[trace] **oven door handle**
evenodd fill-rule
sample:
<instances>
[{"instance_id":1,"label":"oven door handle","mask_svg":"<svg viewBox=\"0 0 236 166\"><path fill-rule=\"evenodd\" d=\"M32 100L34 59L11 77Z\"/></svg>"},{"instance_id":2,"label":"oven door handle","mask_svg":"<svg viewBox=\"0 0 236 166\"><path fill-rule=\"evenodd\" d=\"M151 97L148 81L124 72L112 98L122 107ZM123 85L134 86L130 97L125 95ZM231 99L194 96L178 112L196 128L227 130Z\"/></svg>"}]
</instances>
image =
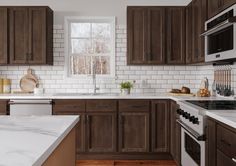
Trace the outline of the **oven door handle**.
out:
<instances>
[{"instance_id":1,"label":"oven door handle","mask_svg":"<svg viewBox=\"0 0 236 166\"><path fill-rule=\"evenodd\" d=\"M176 122L180 124L182 128L183 128L192 136L197 140L200 141L205 141L206 139L205 135L201 135L199 134L195 131L182 122L181 120L177 119Z\"/></svg>"}]
</instances>

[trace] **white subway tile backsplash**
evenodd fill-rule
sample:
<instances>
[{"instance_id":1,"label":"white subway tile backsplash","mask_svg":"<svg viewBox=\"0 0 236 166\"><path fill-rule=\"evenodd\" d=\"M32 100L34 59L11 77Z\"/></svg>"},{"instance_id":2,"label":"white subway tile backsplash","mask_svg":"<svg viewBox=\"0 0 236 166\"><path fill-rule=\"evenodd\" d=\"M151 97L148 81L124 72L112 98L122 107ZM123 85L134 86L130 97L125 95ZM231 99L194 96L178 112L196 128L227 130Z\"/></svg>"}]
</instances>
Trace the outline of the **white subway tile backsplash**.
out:
<instances>
[{"instance_id":1,"label":"white subway tile backsplash","mask_svg":"<svg viewBox=\"0 0 236 166\"><path fill-rule=\"evenodd\" d=\"M116 77L102 80L98 79L97 82L101 92L111 92L120 93L119 84L123 81L129 80L131 81L136 80L133 91L135 93L160 93L169 91L172 88L180 88L183 86L189 86L193 92L196 92L203 77L208 77L212 83L213 77L213 66L127 66L126 54L127 52L127 34L126 26L122 25L117 25L116 30ZM54 51L54 66L31 66L40 80L40 85L44 88L46 93L75 92L79 92L84 93L91 92L92 86L92 79L74 79L64 76L64 63L65 59L64 50L64 30L62 25L54 25L54 45L53 43ZM7 77L12 79L12 90L19 90L19 80L26 72L29 66L0 66L0 77ZM144 79L147 83L144 87L142 83Z\"/></svg>"}]
</instances>

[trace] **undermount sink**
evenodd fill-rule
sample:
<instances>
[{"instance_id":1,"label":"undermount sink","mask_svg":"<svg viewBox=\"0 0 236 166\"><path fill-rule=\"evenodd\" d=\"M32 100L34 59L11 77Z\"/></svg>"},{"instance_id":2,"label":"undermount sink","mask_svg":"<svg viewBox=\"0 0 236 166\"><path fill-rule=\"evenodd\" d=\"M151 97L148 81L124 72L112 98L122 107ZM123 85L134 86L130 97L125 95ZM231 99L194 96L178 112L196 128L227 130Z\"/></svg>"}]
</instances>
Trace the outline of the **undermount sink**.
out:
<instances>
[{"instance_id":1,"label":"undermount sink","mask_svg":"<svg viewBox=\"0 0 236 166\"><path fill-rule=\"evenodd\" d=\"M53 95L58 96L100 96L98 95L105 96L117 96L120 94L118 93L57 93Z\"/></svg>"}]
</instances>

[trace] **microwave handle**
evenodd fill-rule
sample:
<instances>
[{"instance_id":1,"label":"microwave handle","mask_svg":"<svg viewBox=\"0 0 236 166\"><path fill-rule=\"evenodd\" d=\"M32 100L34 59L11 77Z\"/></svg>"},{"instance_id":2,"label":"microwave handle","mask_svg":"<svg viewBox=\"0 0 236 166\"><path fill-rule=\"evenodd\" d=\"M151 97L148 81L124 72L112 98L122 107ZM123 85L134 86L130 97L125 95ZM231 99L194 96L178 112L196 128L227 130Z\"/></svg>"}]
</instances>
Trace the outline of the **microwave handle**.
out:
<instances>
[{"instance_id":1,"label":"microwave handle","mask_svg":"<svg viewBox=\"0 0 236 166\"><path fill-rule=\"evenodd\" d=\"M218 31L228 27L232 25L236 22L236 16L235 16L233 17L232 17L223 22L215 27L207 31L206 31L199 36L207 36L212 34Z\"/></svg>"},{"instance_id":2,"label":"microwave handle","mask_svg":"<svg viewBox=\"0 0 236 166\"><path fill-rule=\"evenodd\" d=\"M179 123L182 128L183 128L192 136L197 140L200 141L205 141L206 139L205 135L200 135L185 124L180 120L178 119L177 118L176 122Z\"/></svg>"}]
</instances>

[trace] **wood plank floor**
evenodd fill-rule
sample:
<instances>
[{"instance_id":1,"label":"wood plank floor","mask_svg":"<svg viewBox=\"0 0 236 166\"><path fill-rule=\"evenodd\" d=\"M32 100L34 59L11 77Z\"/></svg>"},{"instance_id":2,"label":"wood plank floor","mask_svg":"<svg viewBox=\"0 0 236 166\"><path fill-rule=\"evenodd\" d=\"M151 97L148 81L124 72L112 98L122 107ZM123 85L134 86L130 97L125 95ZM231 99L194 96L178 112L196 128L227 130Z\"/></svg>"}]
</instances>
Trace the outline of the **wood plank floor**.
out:
<instances>
[{"instance_id":1,"label":"wood plank floor","mask_svg":"<svg viewBox=\"0 0 236 166\"><path fill-rule=\"evenodd\" d=\"M76 166L176 166L176 163L172 160L78 160Z\"/></svg>"}]
</instances>

